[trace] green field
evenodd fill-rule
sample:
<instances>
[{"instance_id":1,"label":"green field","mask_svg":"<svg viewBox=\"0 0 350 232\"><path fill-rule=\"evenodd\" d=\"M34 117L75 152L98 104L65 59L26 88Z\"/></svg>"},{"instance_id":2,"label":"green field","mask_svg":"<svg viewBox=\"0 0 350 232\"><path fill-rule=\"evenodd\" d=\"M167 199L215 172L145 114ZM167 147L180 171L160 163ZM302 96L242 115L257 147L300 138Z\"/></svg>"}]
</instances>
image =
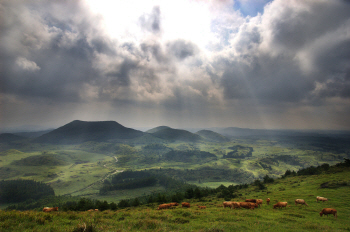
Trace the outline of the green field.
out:
<instances>
[{"instance_id":1,"label":"green field","mask_svg":"<svg viewBox=\"0 0 350 232\"><path fill-rule=\"evenodd\" d=\"M111 201L140 196L153 192L162 191L160 187L150 190L129 190L113 192L106 195L98 195L104 181L124 170L157 170L162 174L202 187L216 187L222 184L227 185L253 182L257 179L261 179L266 175L275 178L280 177L287 169L296 171L309 166L316 166L325 163L333 164L342 161L344 157L348 157L346 150L340 152L339 148L328 150L315 147L314 142L303 141L290 144L283 140L237 138L230 141L220 143L200 141L195 143L177 142L148 143L144 141L140 142L140 138L125 143L99 142L87 142L77 145L54 145L31 143L20 143L2 144L0 148L0 180L27 179L39 181L50 184L55 191L56 195L66 195L90 197L96 199ZM178 157L173 160L166 158L170 150Z\"/></svg>"},{"instance_id":2,"label":"green field","mask_svg":"<svg viewBox=\"0 0 350 232\"><path fill-rule=\"evenodd\" d=\"M197 200L190 199L186 200L191 204L191 208L182 208L178 205L175 209L157 210L157 204L152 204L136 207L131 207L114 211L92 212L60 212L46 213L35 211L0 211L0 231L85 231L122 231L244 231L350 231L350 172L349 168L331 169L323 174L310 176L298 176L275 180L273 184L266 184L267 190L259 191L253 184L248 188L235 192L240 197L230 200L237 201L243 201L247 198L260 198L264 200L263 205L255 210L243 209L231 209L222 207L223 199L212 196ZM337 209L339 218L335 219L333 215L320 217L319 212L325 207ZM289 207L281 209L273 209L272 205L278 201L287 201ZM298 198L304 199L309 206L294 205L294 200ZM316 196L322 196L330 199L325 202L316 202ZM321 188L320 185L328 182L331 188ZM270 205L265 205L267 196L271 199ZM206 206L206 209L198 209L197 205Z\"/></svg>"}]
</instances>

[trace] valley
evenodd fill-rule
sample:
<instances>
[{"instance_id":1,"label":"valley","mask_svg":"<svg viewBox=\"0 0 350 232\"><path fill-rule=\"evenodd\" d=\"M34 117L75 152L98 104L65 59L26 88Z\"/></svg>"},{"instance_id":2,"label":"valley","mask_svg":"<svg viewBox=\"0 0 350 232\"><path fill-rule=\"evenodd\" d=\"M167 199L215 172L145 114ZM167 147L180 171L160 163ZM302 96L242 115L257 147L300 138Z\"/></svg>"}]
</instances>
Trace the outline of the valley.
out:
<instances>
[{"instance_id":1,"label":"valley","mask_svg":"<svg viewBox=\"0 0 350 232\"><path fill-rule=\"evenodd\" d=\"M203 187L217 187L222 184L226 185L250 183L267 175L273 178L279 177L289 170L296 171L302 168L320 165L326 163L333 165L350 156L349 134L330 134L283 131L272 131L250 130L230 128L215 131L207 130L202 130L196 133L163 126L144 132L124 127L116 122L84 122L76 120L55 130L49 132L38 137L22 137L18 135L0 135L0 180L25 179L39 181L49 184L54 190L56 195L70 195L117 202L123 199L142 196L165 191L164 187L158 184L146 188L119 190L115 190L101 195L100 191L105 181L109 181L113 176L127 170L138 171L146 170L155 173L173 178L180 181Z\"/></svg>"}]
</instances>

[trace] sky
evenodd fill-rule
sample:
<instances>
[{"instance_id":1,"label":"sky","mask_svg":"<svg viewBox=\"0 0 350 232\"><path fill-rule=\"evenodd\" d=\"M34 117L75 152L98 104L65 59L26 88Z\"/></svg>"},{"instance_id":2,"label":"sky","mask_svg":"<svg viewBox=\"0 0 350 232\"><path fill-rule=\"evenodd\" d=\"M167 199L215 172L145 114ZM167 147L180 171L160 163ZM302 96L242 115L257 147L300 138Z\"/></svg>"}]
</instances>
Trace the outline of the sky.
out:
<instances>
[{"instance_id":1,"label":"sky","mask_svg":"<svg viewBox=\"0 0 350 232\"><path fill-rule=\"evenodd\" d=\"M0 131L11 130L39 130L47 128L56 128L75 120L93 121L112 120L128 127L153 127L165 125L175 128L237 127L263 129L317 129L350 130L350 1L344 0L180 0L173 1L149 0L108 1L104 0L0 0Z\"/></svg>"}]
</instances>

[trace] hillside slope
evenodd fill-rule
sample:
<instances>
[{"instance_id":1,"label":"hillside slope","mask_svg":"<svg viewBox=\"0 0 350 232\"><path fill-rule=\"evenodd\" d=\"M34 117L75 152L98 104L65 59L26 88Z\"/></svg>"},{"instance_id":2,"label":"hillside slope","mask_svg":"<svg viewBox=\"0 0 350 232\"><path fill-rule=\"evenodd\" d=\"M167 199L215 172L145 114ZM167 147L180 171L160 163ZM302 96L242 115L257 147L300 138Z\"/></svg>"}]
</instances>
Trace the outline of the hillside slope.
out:
<instances>
[{"instance_id":1,"label":"hillside slope","mask_svg":"<svg viewBox=\"0 0 350 232\"><path fill-rule=\"evenodd\" d=\"M36 231L50 231L53 227L57 231L82 231L88 227L90 232L94 230L109 231L215 231L221 232L233 231L348 231L350 227L350 207L349 203L350 197L350 172L349 167L333 167L319 175L295 176L275 180L272 184L266 184L267 189L260 190L254 185L233 191L235 196L231 201L243 201L248 198L263 199L262 206L253 210L241 208L232 209L223 207L224 198L220 198L220 193L200 199L183 199L190 204L191 208L182 208L181 204L171 209L157 210L159 203L153 203L135 207L120 208L116 210L107 210L103 212L53 212L49 215L42 212L26 211L27 212L5 211L1 212L3 221L0 227L0 231L23 231L23 228L30 228ZM319 212L324 208L335 208L338 212L338 219L332 215L320 217ZM288 202L288 207L281 209L273 209L273 204L279 201ZM304 199L308 205L294 205L294 199ZM316 202L316 196L322 196L330 199L325 202ZM265 201L269 197L272 202L268 206ZM224 191L230 191L230 188L218 187ZM197 205L206 206L206 209L199 209ZM328 187L323 183L329 183ZM68 217L70 223L66 223Z\"/></svg>"},{"instance_id":2,"label":"hillside slope","mask_svg":"<svg viewBox=\"0 0 350 232\"><path fill-rule=\"evenodd\" d=\"M26 139L26 138L21 136L9 133L3 133L1 134L0 135L0 143L5 143L17 141Z\"/></svg>"},{"instance_id":3,"label":"hillside slope","mask_svg":"<svg viewBox=\"0 0 350 232\"><path fill-rule=\"evenodd\" d=\"M108 121L88 122L76 120L61 127L41 136L34 140L34 142L42 143L63 144L77 144L82 143L88 141L107 141L113 139L131 139L139 137L145 134L140 131L125 127L118 123L114 121Z\"/></svg>"},{"instance_id":4,"label":"hillside slope","mask_svg":"<svg viewBox=\"0 0 350 232\"><path fill-rule=\"evenodd\" d=\"M201 131L196 132L196 134L210 141L217 142L226 142L230 141L229 139L222 135L218 133L208 130L199 130Z\"/></svg>"},{"instance_id":5,"label":"hillside slope","mask_svg":"<svg viewBox=\"0 0 350 232\"><path fill-rule=\"evenodd\" d=\"M178 129L174 129L169 127L163 127L165 126L161 127L158 127L150 130L148 131L152 131L147 133L149 133L156 137L170 141L174 141L193 142L197 142L201 140L202 139L201 136L197 135L185 130Z\"/></svg>"}]
</instances>

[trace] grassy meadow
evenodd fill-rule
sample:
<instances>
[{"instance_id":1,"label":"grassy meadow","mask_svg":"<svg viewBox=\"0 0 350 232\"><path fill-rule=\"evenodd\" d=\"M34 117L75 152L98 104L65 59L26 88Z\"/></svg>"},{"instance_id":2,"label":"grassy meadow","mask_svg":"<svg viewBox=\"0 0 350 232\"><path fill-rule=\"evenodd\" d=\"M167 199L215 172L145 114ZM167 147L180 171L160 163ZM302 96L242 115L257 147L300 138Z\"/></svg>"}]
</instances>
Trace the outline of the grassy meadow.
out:
<instances>
[{"instance_id":1,"label":"grassy meadow","mask_svg":"<svg viewBox=\"0 0 350 232\"><path fill-rule=\"evenodd\" d=\"M178 205L175 209L157 210L158 204L150 204L137 207L131 207L114 211L90 212L55 212L47 213L36 211L0 211L0 231L236 231L350 231L350 190L349 186L350 180L350 168L336 168L319 175L286 177L282 179L276 179L272 184L266 184L267 190L258 190L256 186L252 185L248 188L236 191L237 197L231 201L243 201L247 198L260 198L264 200L262 207L253 210L243 209L231 209L222 207L223 199L211 196L198 200L186 200L191 204L191 208L182 208ZM319 212L324 208L335 208L338 212L338 218L334 219L333 215L320 217ZM273 209L273 204L278 201L287 201L289 207L281 209ZM304 199L309 206L294 205L294 200L298 198ZM325 202L316 202L316 196L322 196L330 199ZM267 196L271 199L270 205L265 205ZM329 188L321 188L321 184L328 183ZM206 209L199 209L197 205L206 206Z\"/></svg>"},{"instance_id":2,"label":"grassy meadow","mask_svg":"<svg viewBox=\"0 0 350 232\"><path fill-rule=\"evenodd\" d=\"M217 187L222 184L226 186L233 184L249 183L266 175L276 178L282 175L287 169L295 170L312 165L316 166L325 163L334 164L342 160L347 154L317 149L303 141L303 146L294 146L273 140L236 138L228 142L217 143L201 141L196 143L176 142L157 142L162 149L146 149L147 142L138 139L124 144L108 142L87 142L77 145L55 145L28 143L14 143L1 146L0 159L0 179L4 180L19 179L30 179L50 184L55 191L56 195L63 195L82 196L97 199L117 202L122 199L141 196L151 193L164 191L163 187L157 186L146 189L115 191L105 195L98 195L103 182L119 172L126 170L161 170L162 174L170 176L201 187ZM214 158L182 162L175 160L164 159L163 155L170 151L193 151L208 152L214 155ZM237 153L244 158L222 158L232 152L235 146L239 146ZM253 149L250 157L248 155L249 149ZM2 204L0 208L5 208Z\"/></svg>"}]
</instances>

